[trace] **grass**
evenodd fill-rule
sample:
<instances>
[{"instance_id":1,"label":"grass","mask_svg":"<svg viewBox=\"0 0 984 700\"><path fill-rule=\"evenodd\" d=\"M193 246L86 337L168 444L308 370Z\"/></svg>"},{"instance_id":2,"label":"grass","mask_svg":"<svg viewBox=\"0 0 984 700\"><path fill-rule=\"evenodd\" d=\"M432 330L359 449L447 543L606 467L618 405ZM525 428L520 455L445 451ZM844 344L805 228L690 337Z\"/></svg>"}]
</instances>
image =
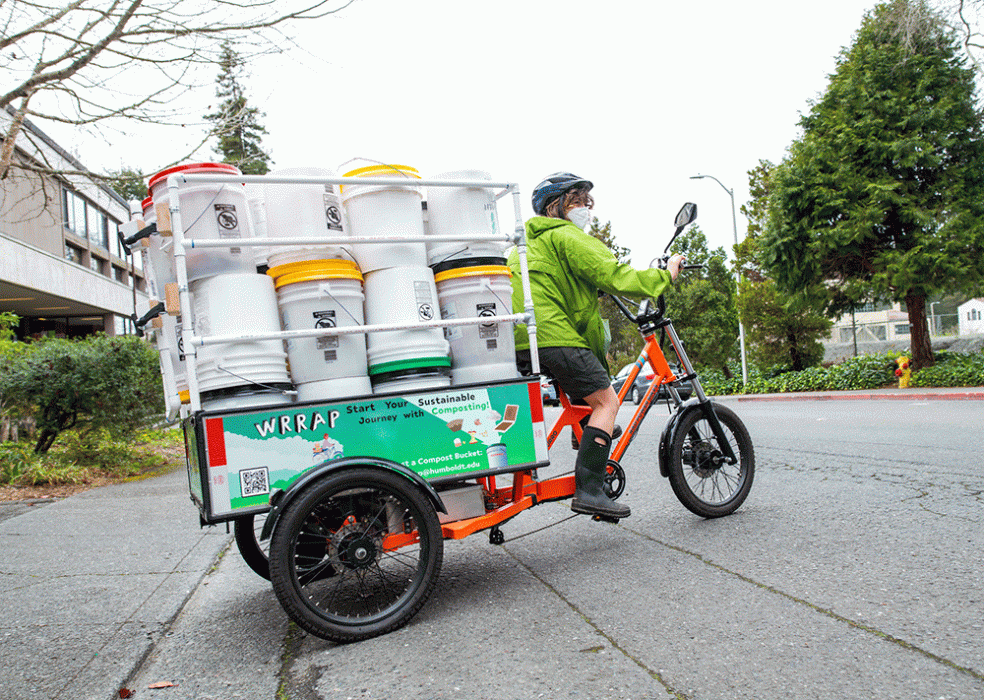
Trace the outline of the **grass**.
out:
<instances>
[{"instance_id":1,"label":"grass","mask_svg":"<svg viewBox=\"0 0 984 700\"><path fill-rule=\"evenodd\" d=\"M85 488L155 475L184 465L184 445L181 431L176 429L142 431L127 441L114 439L104 432L82 434L71 432L63 434L47 454L37 455L33 453L33 443L26 441L0 443L0 501L35 497L36 492L50 492L53 486L74 492Z\"/></svg>"}]
</instances>

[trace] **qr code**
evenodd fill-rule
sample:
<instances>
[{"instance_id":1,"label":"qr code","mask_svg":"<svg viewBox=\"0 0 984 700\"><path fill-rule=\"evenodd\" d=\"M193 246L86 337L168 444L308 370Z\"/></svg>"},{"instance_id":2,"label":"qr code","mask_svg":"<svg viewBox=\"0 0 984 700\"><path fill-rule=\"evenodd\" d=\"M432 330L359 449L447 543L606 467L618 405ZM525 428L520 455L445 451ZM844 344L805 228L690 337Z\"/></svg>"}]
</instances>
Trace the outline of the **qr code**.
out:
<instances>
[{"instance_id":1,"label":"qr code","mask_svg":"<svg viewBox=\"0 0 984 700\"><path fill-rule=\"evenodd\" d=\"M241 487L241 493L242 497L246 497L267 494L270 492L269 479L269 471L267 467L262 467L254 469L243 470L239 471Z\"/></svg>"}]
</instances>

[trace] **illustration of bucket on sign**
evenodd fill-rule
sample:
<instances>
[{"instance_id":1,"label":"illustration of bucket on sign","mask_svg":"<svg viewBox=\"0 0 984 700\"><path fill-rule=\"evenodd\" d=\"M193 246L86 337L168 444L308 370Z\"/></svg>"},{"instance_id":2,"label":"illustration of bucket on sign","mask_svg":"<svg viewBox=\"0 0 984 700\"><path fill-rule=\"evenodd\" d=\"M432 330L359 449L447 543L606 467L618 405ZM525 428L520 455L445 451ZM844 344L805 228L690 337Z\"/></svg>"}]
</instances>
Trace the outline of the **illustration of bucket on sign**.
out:
<instances>
[{"instance_id":1,"label":"illustration of bucket on sign","mask_svg":"<svg viewBox=\"0 0 984 700\"><path fill-rule=\"evenodd\" d=\"M475 187L428 187L427 195L428 235L448 235L483 236L500 234L495 198L491 189ZM456 261L464 259L480 259L482 264L505 264L506 241L427 242L428 263L437 272L447 269ZM460 170L435 175L434 180L486 181L491 182L491 174L480 170Z\"/></svg>"},{"instance_id":2,"label":"illustration of bucket on sign","mask_svg":"<svg viewBox=\"0 0 984 700\"><path fill-rule=\"evenodd\" d=\"M243 184L202 183L183 185L179 191L179 202L184 238L227 239L234 240L253 236L249 224L249 208ZM193 249L189 244L185 249L189 282L215 275L245 272L256 273L252 249L237 246ZM170 231L169 197L167 187L167 178L174 173L197 174L240 175L239 169L231 165L219 163L197 163L177 166L161 171L152 177L149 184L158 220L158 230Z\"/></svg>"},{"instance_id":3,"label":"illustration of bucket on sign","mask_svg":"<svg viewBox=\"0 0 984 700\"><path fill-rule=\"evenodd\" d=\"M303 237L339 237L345 235L341 203L333 185L311 184L265 183L264 189L267 217L267 231L271 238ZM275 266L287 262L352 257L343 246L326 244L321 246L275 246L270 249L270 265ZM272 171L269 175L305 177L331 177L335 174L329 169L310 167L299 167Z\"/></svg>"},{"instance_id":4,"label":"illustration of bucket on sign","mask_svg":"<svg viewBox=\"0 0 984 700\"><path fill-rule=\"evenodd\" d=\"M488 447L486 451L487 453L489 470L502 469L508 468L508 458L506 445L502 443L496 443Z\"/></svg>"},{"instance_id":5,"label":"illustration of bucket on sign","mask_svg":"<svg viewBox=\"0 0 984 700\"><path fill-rule=\"evenodd\" d=\"M281 340L244 340L227 343L204 345L196 349L198 376L203 408L214 408L227 405L229 397L239 397L244 403L237 403L237 407L291 402L283 392L292 388L286 366L286 354ZM201 337L280 332L276 295L272 277L253 273L215 275L190 284L194 313L195 333Z\"/></svg>"},{"instance_id":6,"label":"illustration of bucket on sign","mask_svg":"<svg viewBox=\"0 0 984 700\"><path fill-rule=\"evenodd\" d=\"M362 276L354 262L343 260L318 260L294 263L272 268L267 273L274 277L283 328L289 330L359 326L364 323ZM372 394L367 372L366 339L363 333L287 339L287 350L291 376L296 386L298 402Z\"/></svg>"},{"instance_id":7,"label":"illustration of bucket on sign","mask_svg":"<svg viewBox=\"0 0 984 700\"><path fill-rule=\"evenodd\" d=\"M374 393L446 387L450 385L450 369L449 346L440 327L428 328L412 327L413 324L440 319L437 294L432 271L424 265L385 268L365 274L365 320L368 325L385 324L404 324L411 326L405 329L370 333L367 340L368 367Z\"/></svg>"},{"instance_id":8,"label":"illustration of bucket on sign","mask_svg":"<svg viewBox=\"0 0 984 700\"><path fill-rule=\"evenodd\" d=\"M517 378L518 374L515 358L515 343L512 322L494 322L495 317L511 313L511 288L509 267L501 266L469 266L451 269L435 274L435 281L443 319L479 317L489 317L489 323L445 328L445 333L450 345L452 360L452 385Z\"/></svg>"},{"instance_id":9,"label":"illustration of bucket on sign","mask_svg":"<svg viewBox=\"0 0 984 700\"><path fill-rule=\"evenodd\" d=\"M421 177L415 168L402 165L376 165L348 171L343 177L376 178L406 178L408 185L341 185L341 197L350 230L349 235L354 238L374 238L394 236L424 237L424 229L421 205L422 199L420 188L411 183ZM398 242L394 243L353 243L353 254L363 274L390 267L427 265L426 243L422 242Z\"/></svg>"}]
</instances>

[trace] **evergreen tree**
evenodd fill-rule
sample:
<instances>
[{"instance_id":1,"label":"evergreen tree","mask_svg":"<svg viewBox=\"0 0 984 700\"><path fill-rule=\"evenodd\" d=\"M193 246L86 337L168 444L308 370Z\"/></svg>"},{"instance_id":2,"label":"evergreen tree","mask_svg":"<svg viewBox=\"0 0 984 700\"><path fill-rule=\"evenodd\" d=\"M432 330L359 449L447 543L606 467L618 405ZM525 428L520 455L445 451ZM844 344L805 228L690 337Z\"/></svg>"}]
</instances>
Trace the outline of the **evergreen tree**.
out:
<instances>
[{"instance_id":1,"label":"evergreen tree","mask_svg":"<svg viewBox=\"0 0 984 700\"><path fill-rule=\"evenodd\" d=\"M243 61L229 44L225 43L222 48L219 63L220 70L217 80L216 96L220 101L217 111L203 117L213 124L212 133L217 140L217 149L223 161L237 166L245 174L265 174L269 171L270 157L261 147L262 136L268 133L258 120L266 114L250 105L241 81Z\"/></svg>"},{"instance_id":2,"label":"evergreen tree","mask_svg":"<svg viewBox=\"0 0 984 700\"><path fill-rule=\"evenodd\" d=\"M803 134L774 173L766 232L762 239L762 261L783 293L818 294L830 314L839 314L866 299L885 298L905 302L909 314L913 367L922 368L934 363L926 319L926 298L934 292L969 289L984 277L984 146L973 71L967 68L954 35L921 0L898 0L878 6L866 16L851 48L843 50L825 93L801 120Z\"/></svg>"},{"instance_id":3,"label":"evergreen tree","mask_svg":"<svg viewBox=\"0 0 984 700\"><path fill-rule=\"evenodd\" d=\"M108 183L115 191L128 201L132 200L141 201L148 196L148 192L147 183L143 174L137 170L127 167L107 173Z\"/></svg>"},{"instance_id":4,"label":"evergreen tree","mask_svg":"<svg viewBox=\"0 0 984 700\"><path fill-rule=\"evenodd\" d=\"M694 364L722 370L728 378L732 377L726 362L737 355L738 319L735 303L735 281L724 262L727 254L722 246L713 251L708 250L706 237L698 226L694 225L674 241L669 252L673 254L684 254L688 265L703 265L703 269L682 271L675 283L666 290L667 315L672 318L686 345L687 352Z\"/></svg>"},{"instance_id":5,"label":"evergreen tree","mask_svg":"<svg viewBox=\"0 0 984 700\"><path fill-rule=\"evenodd\" d=\"M642 347L642 339L637 326L627 319L608 296L604 295L599 301L601 316L608 320L611 336L611 344L609 348L609 366L613 372L619 367L636 359ZM630 249L618 245L611 231L611 223L607 222L602 226L597 218L593 218L588 233L602 242L610 249L617 260L622 263L630 263Z\"/></svg>"},{"instance_id":6,"label":"evergreen tree","mask_svg":"<svg viewBox=\"0 0 984 700\"><path fill-rule=\"evenodd\" d=\"M769 161L760 161L756 168L748 172L751 200L740 208L748 220L748 233L737 249L737 264L742 272L740 292L736 299L738 310L744 324L753 359L762 366L781 366L796 372L818 364L823 360L823 347L819 341L830 329L833 322L818 310L800 299L783 297L761 263L762 250L761 238L766 217L770 190L769 179L774 166Z\"/></svg>"}]
</instances>

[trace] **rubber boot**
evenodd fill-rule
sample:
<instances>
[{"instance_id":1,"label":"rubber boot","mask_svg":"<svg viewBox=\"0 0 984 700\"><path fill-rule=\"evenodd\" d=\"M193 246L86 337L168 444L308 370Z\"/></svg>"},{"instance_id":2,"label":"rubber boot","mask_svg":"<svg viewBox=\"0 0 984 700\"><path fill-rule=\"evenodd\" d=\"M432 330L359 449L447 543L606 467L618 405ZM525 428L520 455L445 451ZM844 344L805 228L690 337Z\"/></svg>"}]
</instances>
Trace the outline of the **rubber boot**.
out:
<instances>
[{"instance_id":1,"label":"rubber boot","mask_svg":"<svg viewBox=\"0 0 984 700\"><path fill-rule=\"evenodd\" d=\"M630 507L619 504L608 497L604 491L607 462L611 446L611 437L604 431L592 426L585 426L583 433L583 439L579 448L575 464L575 483L576 489L571 505L573 512L619 519L629 517L631 513Z\"/></svg>"},{"instance_id":2,"label":"rubber boot","mask_svg":"<svg viewBox=\"0 0 984 700\"><path fill-rule=\"evenodd\" d=\"M572 449L577 450L579 449L579 441L572 428L571 435L571 443ZM617 439L623 432L620 425L615 425L611 436L612 440ZM585 416L580 422L582 430L586 427L590 416Z\"/></svg>"}]
</instances>

